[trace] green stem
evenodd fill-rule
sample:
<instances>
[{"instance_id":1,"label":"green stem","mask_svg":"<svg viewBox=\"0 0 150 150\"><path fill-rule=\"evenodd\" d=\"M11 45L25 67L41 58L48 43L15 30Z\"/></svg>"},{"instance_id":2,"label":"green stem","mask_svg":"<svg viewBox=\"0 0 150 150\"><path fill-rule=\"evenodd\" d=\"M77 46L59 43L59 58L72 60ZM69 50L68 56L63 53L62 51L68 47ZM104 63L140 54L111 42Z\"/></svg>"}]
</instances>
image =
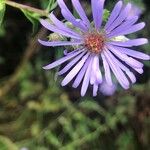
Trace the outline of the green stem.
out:
<instances>
[{"instance_id":1,"label":"green stem","mask_svg":"<svg viewBox=\"0 0 150 150\"><path fill-rule=\"evenodd\" d=\"M86 143L86 142L91 140L92 138L93 140L97 137L102 133L104 133L108 130L107 127L103 126L105 125L100 125L96 130L92 132L81 138L79 138L68 144L60 148L60 150L65 150L70 148L71 147L81 146Z\"/></svg>"},{"instance_id":2,"label":"green stem","mask_svg":"<svg viewBox=\"0 0 150 150\"><path fill-rule=\"evenodd\" d=\"M6 4L13 7L20 9L26 10L29 11L34 12L42 16L48 16L48 12L45 10L38 9L33 7L21 4L8 0L6 0L5 3Z\"/></svg>"}]
</instances>

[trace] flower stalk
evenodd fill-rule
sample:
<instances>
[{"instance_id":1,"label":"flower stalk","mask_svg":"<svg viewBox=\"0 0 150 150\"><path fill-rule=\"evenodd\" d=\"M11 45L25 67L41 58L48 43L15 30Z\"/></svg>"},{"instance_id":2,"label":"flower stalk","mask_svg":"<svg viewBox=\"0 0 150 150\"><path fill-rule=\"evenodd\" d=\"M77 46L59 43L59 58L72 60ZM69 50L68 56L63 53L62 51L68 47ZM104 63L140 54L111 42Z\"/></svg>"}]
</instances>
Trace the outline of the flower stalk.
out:
<instances>
[{"instance_id":1,"label":"flower stalk","mask_svg":"<svg viewBox=\"0 0 150 150\"><path fill-rule=\"evenodd\" d=\"M47 17L49 13L45 10L38 9L33 7L22 4L8 0L6 0L5 3L6 4L8 5L16 8L25 10L39 14L40 16L44 16Z\"/></svg>"}]
</instances>

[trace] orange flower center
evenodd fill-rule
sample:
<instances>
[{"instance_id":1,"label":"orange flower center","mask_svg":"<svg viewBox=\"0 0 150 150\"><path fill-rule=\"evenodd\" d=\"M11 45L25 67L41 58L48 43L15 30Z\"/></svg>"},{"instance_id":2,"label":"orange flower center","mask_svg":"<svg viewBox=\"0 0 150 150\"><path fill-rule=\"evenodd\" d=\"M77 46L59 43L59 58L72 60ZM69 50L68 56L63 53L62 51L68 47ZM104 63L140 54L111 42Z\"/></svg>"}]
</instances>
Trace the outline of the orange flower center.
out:
<instances>
[{"instance_id":1,"label":"orange flower center","mask_svg":"<svg viewBox=\"0 0 150 150\"><path fill-rule=\"evenodd\" d=\"M85 46L90 52L98 54L101 52L102 52L104 46L105 40L105 38L102 34L98 33L90 33L86 35L84 40L84 44Z\"/></svg>"}]
</instances>

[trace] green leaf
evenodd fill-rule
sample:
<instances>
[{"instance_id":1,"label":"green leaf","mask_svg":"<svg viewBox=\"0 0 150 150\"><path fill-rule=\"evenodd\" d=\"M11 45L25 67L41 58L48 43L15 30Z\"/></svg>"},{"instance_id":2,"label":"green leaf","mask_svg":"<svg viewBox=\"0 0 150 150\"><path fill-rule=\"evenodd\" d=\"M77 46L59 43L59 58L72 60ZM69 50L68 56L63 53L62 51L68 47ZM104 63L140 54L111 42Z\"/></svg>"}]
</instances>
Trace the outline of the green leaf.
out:
<instances>
[{"instance_id":1,"label":"green leaf","mask_svg":"<svg viewBox=\"0 0 150 150\"><path fill-rule=\"evenodd\" d=\"M137 150L136 145L133 132L130 130L127 131L122 133L121 133L118 138L116 142L117 146L118 146L118 150L126 150L130 149L135 150L136 148Z\"/></svg>"},{"instance_id":2,"label":"green leaf","mask_svg":"<svg viewBox=\"0 0 150 150\"><path fill-rule=\"evenodd\" d=\"M4 37L6 33L4 26L4 24L1 24L0 29L0 37ZM0 60L0 62L1 62L1 61Z\"/></svg>"},{"instance_id":3,"label":"green leaf","mask_svg":"<svg viewBox=\"0 0 150 150\"><path fill-rule=\"evenodd\" d=\"M145 61L144 64L148 67L150 67L150 62L149 61Z\"/></svg>"},{"instance_id":4,"label":"green leaf","mask_svg":"<svg viewBox=\"0 0 150 150\"><path fill-rule=\"evenodd\" d=\"M62 146L60 140L59 142L59 138L52 132L53 131L47 130L46 134L46 138L47 142L48 142L54 146L58 148L60 148Z\"/></svg>"},{"instance_id":5,"label":"green leaf","mask_svg":"<svg viewBox=\"0 0 150 150\"><path fill-rule=\"evenodd\" d=\"M99 108L98 104L94 101L87 100L80 103L80 105L81 107L89 110L96 110L94 111L99 110Z\"/></svg>"},{"instance_id":6,"label":"green leaf","mask_svg":"<svg viewBox=\"0 0 150 150\"><path fill-rule=\"evenodd\" d=\"M7 137L1 136L0 137L0 149L3 150L19 150L15 144L9 139Z\"/></svg>"},{"instance_id":7,"label":"green leaf","mask_svg":"<svg viewBox=\"0 0 150 150\"><path fill-rule=\"evenodd\" d=\"M106 115L105 109L102 107L98 105L99 104L94 101L90 100L87 100L82 102L81 101L80 106L83 110L84 109L91 111L96 111L102 115Z\"/></svg>"},{"instance_id":8,"label":"green leaf","mask_svg":"<svg viewBox=\"0 0 150 150\"><path fill-rule=\"evenodd\" d=\"M4 0L0 0L0 27L1 27L3 20L6 8L6 6L4 2Z\"/></svg>"},{"instance_id":9,"label":"green leaf","mask_svg":"<svg viewBox=\"0 0 150 150\"><path fill-rule=\"evenodd\" d=\"M38 27L38 23L39 21L38 20L40 19L40 15L36 13L31 12L26 10L21 9L21 10L27 18L32 24L33 25L32 30L34 34L36 32Z\"/></svg>"},{"instance_id":10,"label":"green leaf","mask_svg":"<svg viewBox=\"0 0 150 150\"><path fill-rule=\"evenodd\" d=\"M45 1L41 0L41 7L47 11L48 12L52 11L57 5L57 1L55 0L43 0Z\"/></svg>"},{"instance_id":11,"label":"green leaf","mask_svg":"<svg viewBox=\"0 0 150 150\"><path fill-rule=\"evenodd\" d=\"M5 60L4 59L4 58L0 56L0 64L3 64Z\"/></svg>"},{"instance_id":12,"label":"green leaf","mask_svg":"<svg viewBox=\"0 0 150 150\"><path fill-rule=\"evenodd\" d=\"M47 6L46 10L49 12L53 10L57 5L57 1L55 0L49 0L48 6Z\"/></svg>"},{"instance_id":13,"label":"green leaf","mask_svg":"<svg viewBox=\"0 0 150 150\"><path fill-rule=\"evenodd\" d=\"M107 22L108 18L110 15L110 11L109 11L106 9L104 9L103 21Z\"/></svg>"}]
</instances>

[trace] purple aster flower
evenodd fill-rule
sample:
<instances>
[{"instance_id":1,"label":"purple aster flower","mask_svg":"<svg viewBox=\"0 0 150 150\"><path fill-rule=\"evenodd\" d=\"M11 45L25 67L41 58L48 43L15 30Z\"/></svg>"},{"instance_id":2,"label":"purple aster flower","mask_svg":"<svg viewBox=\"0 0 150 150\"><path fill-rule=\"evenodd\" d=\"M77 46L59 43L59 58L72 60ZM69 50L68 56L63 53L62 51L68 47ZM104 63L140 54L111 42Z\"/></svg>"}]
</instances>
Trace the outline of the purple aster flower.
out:
<instances>
[{"instance_id":1,"label":"purple aster flower","mask_svg":"<svg viewBox=\"0 0 150 150\"><path fill-rule=\"evenodd\" d=\"M51 69L68 61L69 61L67 65L61 70L57 73L60 75L67 73L61 84L63 86L67 85L71 81L73 80L73 87L76 88L81 84L81 96L84 96L90 84L93 86L93 96L96 96L99 88L102 83L103 79L111 86L113 85L111 74L113 73L120 84L124 89L128 89L132 83L136 83L136 78L132 71L133 70L141 74L143 73L143 64L137 59L148 60L150 59L149 55L131 49L132 46L137 46L145 44L149 41L144 38L130 39L124 36L136 32L144 28L145 24L144 22L140 23L136 23L138 19L138 16L134 16L130 17L129 14L132 9L132 5L129 3L124 6L122 1L117 2L108 19L107 23L104 26L102 23L104 8L103 10L105 0L91 0L92 11L93 17L93 23L91 23L85 13L85 12L80 3L79 0L72 0L72 3L80 18L75 18L65 4L63 0L57 0L58 3L61 9L61 12L65 19L77 28L74 30L68 27L64 23L60 21L55 17L53 13L50 14L49 17L53 24L46 20L42 20L40 21L43 26L49 30L62 35L70 38L70 41L48 41L38 40L42 45L49 46L65 46L69 45L74 46L78 46L78 48L68 53L66 51L64 57L42 68L47 70ZM104 73L104 77L102 75L102 70Z\"/></svg>"}]
</instances>

